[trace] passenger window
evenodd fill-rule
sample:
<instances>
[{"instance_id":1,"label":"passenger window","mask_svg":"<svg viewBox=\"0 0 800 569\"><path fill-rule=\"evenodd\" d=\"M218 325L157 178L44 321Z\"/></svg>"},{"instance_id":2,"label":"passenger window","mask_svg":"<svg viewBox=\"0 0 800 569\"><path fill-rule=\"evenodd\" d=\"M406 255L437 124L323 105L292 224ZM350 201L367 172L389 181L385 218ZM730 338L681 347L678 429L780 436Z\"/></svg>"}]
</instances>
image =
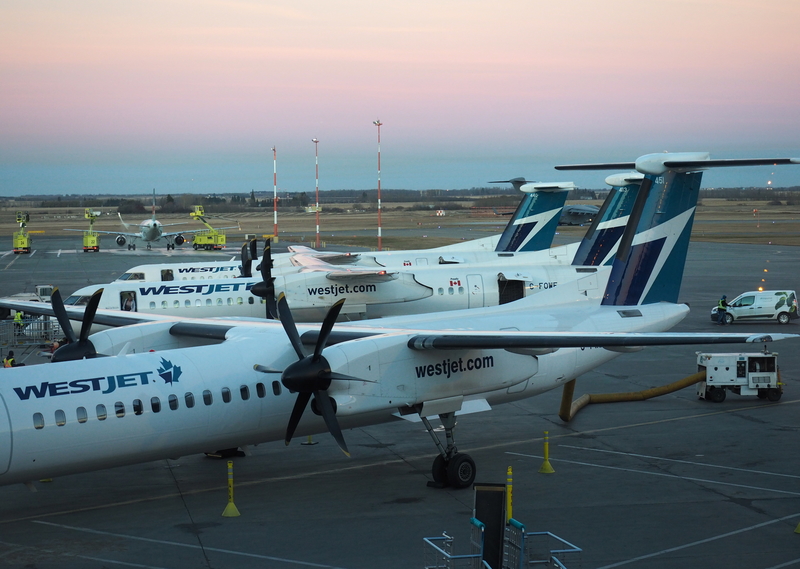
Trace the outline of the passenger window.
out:
<instances>
[{"instance_id":1,"label":"passenger window","mask_svg":"<svg viewBox=\"0 0 800 569\"><path fill-rule=\"evenodd\" d=\"M184 306L188 308L189 307L191 307L191 301L187 299L188 300L185 300Z\"/></svg>"},{"instance_id":2,"label":"passenger window","mask_svg":"<svg viewBox=\"0 0 800 569\"><path fill-rule=\"evenodd\" d=\"M162 309L166 309L168 308L168 304L166 300L165 300L161 302L161 307Z\"/></svg>"},{"instance_id":3,"label":"passenger window","mask_svg":"<svg viewBox=\"0 0 800 569\"><path fill-rule=\"evenodd\" d=\"M38 430L43 429L45 424L44 423L44 419L42 414L37 412L33 416L34 428Z\"/></svg>"},{"instance_id":4,"label":"passenger window","mask_svg":"<svg viewBox=\"0 0 800 569\"><path fill-rule=\"evenodd\" d=\"M223 402L228 403L231 401L231 393L229 388L225 387L223 388L222 389L222 396Z\"/></svg>"},{"instance_id":5,"label":"passenger window","mask_svg":"<svg viewBox=\"0 0 800 569\"><path fill-rule=\"evenodd\" d=\"M272 382L272 386L273 394L277 396L281 395L281 383L277 380Z\"/></svg>"},{"instance_id":6,"label":"passenger window","mask_svg":"<svg viewBox=\"0 0 800 569\"><path fill-rule=\"evenodd\" d=\"M260 382L256 384L256 389L258 398L264 398L266 395L266 388L264 384Z\"/></svg>"},{"instance_id":7,"label":"passenger window","mask_svg":"<svg viewBox=\"0 0 800 569\"><path fill-rule=\"evenodd\" d=\"M149 304L149 307L151 310L156 308L156 303L153 301L152 300Z\"/></svg>"},{"instance_id":8,"label":"passenger window","mask_svg":"<svg viewBox=\"0 0 800 569\"><path fill-rule=\"evenodd\" d=\"M249 399L250 395L248 386L244 385L243 385L241 386L240 387L240 394L243 401L245 401Z\"/></svg>"},{"instance_id":9,"label":"passenger window","mask_svg":"<svg viewBox=\"0 0 800 569\"><path fill-rule=\"evenodd\" d=\"M202 306L202 302L201 299L196 299L195 304L196 307L200 307Z\"/></svg>"},{"instance_id":10,"label":"passenger window","mask_svg":"<svg viewBox=\"0 0 800 569\"><path fill-rule=\"evenodd\" d=\"M125 416L125 408L124 403L120 402L116 402L115 405L115 411L117 418L121 418Z\"/></svg>"},{"instance_id":11,"label":"passenger window","mask_svg":"<svg viewBox=\"0 0 800 569\"><path fill-rule=\"evenodd\" d=\"M76 411L78 423L86 423L88 419L88 415L86 409L83 407L78 407Z\"/></svg>"},{"instance_id":12,"label":"passenger window","mask_svg":"<svg viewBox=\"0 0 800 569\"><path fill-rule=\"evenodd\" d=\"M223 305L223 301L222 298L218 298L216 303L218 306L222 306Z\"/></svg>"},{"instance_id":13,"label":"passenger window","mask_svg":"<svg viewBox=\"0 0 800 569\"><path fill-rule=\"evenodd\" d=\"M464 294L464 287L459 286L458 289L458 293L460 294Z\"/></svg>"},{"instance_id":14,"label":"passenger window","mask_svg":"<svg viewBox=\"0 0 800 569\"><path fill-rule=\"evenodd\" d=\"M233 298L229 297L228 299L227 297L227 304L228 306L232 306L234 303Z\"/></svg>"},{"instance_id":15,"label":"passenger window","mask_svg":"<svg viewBox=\"0 0 800 569\"><path fill-rule=\"evenodd\" d=\"M242 297L237 297L236 302L237 305L242 305L244 304L243 299Z\"/></svg>"},{"instance_id":16,"label":"passenger window","mask_svg":"<svg viewBox=\"0 0 800 569\"><path fill-rule=\"evenodd\" d=\"M172 394L168 397L169 408L172 410L177 410L178 408L178 399L176 395Z\"/></svg>"},{"instance_id":17,"label":"passenger window","mask_svg":"<svg viewBox=\"0 0 800 569\"><path fill-rule=\"evenodd\" d=\"M443 295L444 293L444 289L441 287L439 287L437 291L439 295Z\"/></svg>"},{"instance_id":18,"label":"passenger window","mask_svg":"<svg viewBox=\"0 0 800 569\"><path fill-rule=\"evenodd\" d=\"M195 404L194 396L191 392L187 392L185 395L185 404L187 408L193 408Z\"/></svg>"},{"instance_id":19,"label":"passenger window","mask_svg":"<svg viewBox=\"0 0 800 569\"><path fill-rule=\"evenodd\" d=\"M204 390L203 395L204 404L209 407L213 402L213 397L211 391L207 390Z\"/></svg>"},{"instance_id":20,"label":"passenger window","mask_svg":"<svg viewBox=\"0 0 800 569\"><path fill-rule=\"evenodd\" d=\"M160 400L158 397L152 397L151 400L151 408L154 413L158 413L161 409L161 405Z\"/></svg>"},{"instance_id":21,"label":"passenger window","mask_svg":"<svg viewBox=\"0 0 800 569\"><path fill-rule=\"evenodd\" d=\"M248 304L254 304L254 299L252 296L248 298Z\"/></svg>"},{"instance_id":22,"label":"passenger window","mask_svg":"<svg viewBox=\"0 0 800 569\"><path fill-rule=\"evenodd\" d=\"M174 300L173 303L173 307L175 308L179 308L180 306L180 301L178 300Z\"/></svg>"},{"instance_id":23,"label":"passenger window","mask_svg":"<svg viewBox=\"0 0 800 569\"><path fill-rule=\"evenodd\" d=\"M206 306L212 306L212 300L208 298L206 300Z\"/></svg>"},{"instance_id":24,"label":"passenger window","mask_svg":"<svg viewBox=\"0 0 800 569\"><path fill-rule=\"evenodd\" d=\"M448 289L448 293L449 295L453 295L454 293L454 289L453 287L449 287Z\"/></svg>"},{"instance_id":25,"label":"passenger window","mask_svg":"<svg viewBox=\"0 0 800 569\"><path fill-rule=\"evenodd\" d=\"M64 411L62 410L56 410L55 415L56 426L64 426L66 423L66 416Z\"/></svg>"},{"instance_id":26,"label":"passenger window","mask_svg":"<svg viewBox=\"0 0 800 569\"><path fill-rule=\"evenodd\" d=\"M106 419L107 417L107 413L105 405L99 403L96 407L96 412L98 420L102 421Z\"/></svg>"},{"instance_id":27,"label":"passenger window","mask_svg":"<svg viewBox=\"0 0 800 569\"><path fill-rule=\"evenodd\" d=\"M136 398L133 402L133 409L134 415L142 415L143 413L143 404L141 400L137 399Z\"/></svg>"}]
</instances>

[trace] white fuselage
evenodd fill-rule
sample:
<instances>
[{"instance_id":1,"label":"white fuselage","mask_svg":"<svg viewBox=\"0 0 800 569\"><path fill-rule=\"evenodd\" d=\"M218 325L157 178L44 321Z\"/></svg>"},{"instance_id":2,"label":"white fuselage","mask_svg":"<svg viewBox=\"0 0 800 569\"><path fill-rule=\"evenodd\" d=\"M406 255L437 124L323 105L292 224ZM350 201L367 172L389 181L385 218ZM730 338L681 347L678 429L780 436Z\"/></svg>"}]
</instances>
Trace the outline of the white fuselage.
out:
<instances>
[{"instance_id":1,"label":"white fuselage","mask_svg":"<svg viewBox=\"0 0 800 569\"><path fill-rule=\"evenodd\" d=\"M104 331L91 337L100 353L125 355L4 370L0 390L0 485L163 458L283 439L295 397L280 384L280 374L261 374L252 367L258 364L280 370L297 359L279 322L246 323L231 321L224 343L170 335L171 322L147 323ZM368 381L360 382L334 381L327 392L337 403L337 418L344 429L394 420L401 409L435 400L481 400L491 405L529 397L554 388L619 354L602 349L564 349L537 357L500 350L413 351L406 343L417 330L385 328L405 319L387 319L375 331L387 334L330 346L323 351L333 370ZM622 317L615 307L599 307L595 300L578 301L584 309L569 305L554 309L532 307L549 303L533 296L516 304L439 316L418 323L418 329L501 330L656 331L669 329L689 312L685 306L662 304L641 306L641 317ZM306 412L295 435L315 434L327 430L322 419ZM364 330L367 323L341 324L344 329ZM317 328L300 325L300 333Z\"/></svg>"}]
</instances>

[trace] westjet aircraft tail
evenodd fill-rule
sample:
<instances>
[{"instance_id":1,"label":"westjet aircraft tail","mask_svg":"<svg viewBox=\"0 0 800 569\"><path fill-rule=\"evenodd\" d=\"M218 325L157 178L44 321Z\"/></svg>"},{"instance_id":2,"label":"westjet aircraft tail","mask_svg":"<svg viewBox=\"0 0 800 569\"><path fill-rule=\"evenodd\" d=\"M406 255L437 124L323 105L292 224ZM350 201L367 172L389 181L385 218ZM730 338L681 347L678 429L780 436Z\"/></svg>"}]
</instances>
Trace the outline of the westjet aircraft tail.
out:
<instances>
[{"instance_id":1,"label":"westjet aircraft tail","mask_svg":"<svg viewBox=\"0 0 800 569\"><path fill-rule=\"evenodd\" d=\"M626 226L644 176L640 173L614 174L606 178L606 183L610 185L612 189L580 244L572 262L573 265L591 266L610 265Z\"/></svg>"},{"instance_id":2,"label":"westjet aircraft tail","mask_svg":"<svg viewBox=\"0 0 800 569\"><path fill-rule=\"evenodd\" d=\"M495 251L506 252L540 251L550 247L557 228L559 219L569 191L575 187L572 182L556 183L540 183L526 182L522 177L506 181L526 194L518 206L497 244Z\"/></svg>"},{"instance_id":3,"label":"westjet aircraft tail","mask_svg":"<svg viewBox=\"0 0 800 569\"><path fill-rule=\"evenodd\" d=\"M714 167L799 164L800 160L785 158L711 160L707 152L650 154L640 157L633 163L594 164L558 166L557 170L596 170L634 168L644 176L626 228L618 247L602 302L605 305L627 306L663 302L677 303L703 170Z\"/></svg>"}]
</instances>

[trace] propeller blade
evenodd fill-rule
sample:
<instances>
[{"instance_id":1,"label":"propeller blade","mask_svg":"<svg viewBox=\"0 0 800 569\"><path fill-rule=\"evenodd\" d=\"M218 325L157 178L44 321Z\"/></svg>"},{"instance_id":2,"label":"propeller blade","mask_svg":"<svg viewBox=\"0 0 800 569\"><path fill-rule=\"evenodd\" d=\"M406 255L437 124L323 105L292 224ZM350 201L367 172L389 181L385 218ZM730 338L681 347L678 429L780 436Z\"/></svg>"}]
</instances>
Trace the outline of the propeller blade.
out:
<instances>
[{"instance_id":1,"label":"propeller blade","mask_svg":"<svg viewBox=\"0 0 800 569\"><path fill-rule=\"evenodd\" d=\"M306 356L303 346L284 293L281 293L278 299L277 304L278 309L277 313L285 331L300 361Z\"/></svg>"},{"instance_id":2,"label":"propeller blade","mask_svg":"<svg viewBox=\"0 0 800 569\"><path fill-rule=\"evenodd\" d=\"M271 273L273 262L271 256L271 249L270 240L266 238L264 246L261 263L259 267L265 287L265 295L267 315L268 320L277 318L278 310L275 300L275 295L274 280Z\"/></svg>"},{"instance_id":3,"label":"propeller blade","mask_svg":"<svg viewBox=\"0 0 800 569\"><path fill-rule=\"evenodd\" d=\"M257 239L251 239L249 243L249 258L252 262L256 260L258 255L257 244Z\"/></svg>"},{"instance_id":4,"label":"propeller blade","mask_svg":"<svg viewBox=\"0 0 800 569\"><path fill-rule=\"evenodd\" d=\"M320 412L324 420L329 431L336 441L340 448L349 458L351 456L348 450L331 402L326 392L314 391L314 395L317 408Z\"/></svg>"},{"instance_id":5,"label":"propeller blade","mask_svg":"<svg viewBox=\"0 0 800 569\"><path fill-rule=\"evenodd\" d=\"M241 276L247 278L251 277L252 275L251 267L252 263L252 259L249 255L248 243L243 243L241 250L241 261L242 263Z\"/></svg>"},{"instance_id":6,"label":"propeller blade","mask_svg":"<svg viewBox=\"0 0 800 569\"><path fill-rule=\"evenodd\" d=\"M58 288L54 288L51 294L51 304L62 331L70 343L76 342L77 338L66 312L60 292Z\"/></svg>"},{"instance_id":7,"label":"propeller blade","mask_svg":"<svg viewBox=\"0 0 800 569\"><path fill-rule=\"evenodd\" d=\"M94 318L104 289L101 288L93 293L85 309L79 339L80 342L86 342L89 335Z\"/></svg>"},{"instance_id":8,"label":"propeller blade","mask_svg":"<svg viewBox=\"0 0 800 569\"><path fill-rule=\"evenodd\" d=\"M285 444L288 446L306 407L311 397L311 392L300 392L295 402L287 428L285 439Z\"/></svg>"},{"instance_id":9,"label":"propeller blade","mask_svg":"<svg viewBox=\"0 0 800 569\"><path fill-rule=\"evenodd\" d=\"M328 338L337 319L345 300L343 297L331 307L326 315L321 327L313 355L313 361L318 361L326 344Z\"/></svg>"}]
</instances>

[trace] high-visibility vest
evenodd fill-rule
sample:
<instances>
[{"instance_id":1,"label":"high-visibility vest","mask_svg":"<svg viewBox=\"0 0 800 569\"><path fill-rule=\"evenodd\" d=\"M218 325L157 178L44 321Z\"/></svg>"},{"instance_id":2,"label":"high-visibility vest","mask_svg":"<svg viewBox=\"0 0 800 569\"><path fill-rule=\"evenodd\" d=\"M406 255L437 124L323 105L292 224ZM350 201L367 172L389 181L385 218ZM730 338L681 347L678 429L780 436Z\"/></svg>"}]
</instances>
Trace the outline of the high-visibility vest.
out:
<instances>
[{"instance_id":1,"label":"high-visibility vest","mask_svg":"<svg viewBox=\"0 0 800 569\"><path fill-rule=\"evenodd\" d=\"M14 322L18 324L22 324L22 314L21 312L17 312L15 313Z\"/></svg>"},{"instance_id":2,"label":"high-visibility vest","mask_svg":"<svg viewBox=\"0 0 800 569\"><path fill-rule=\"evenodd\" d=\"M13 367L14 359L13 357L9 358L8 357L3 360L4 368L9 368Z\"/></svg>"}]
</instances>

